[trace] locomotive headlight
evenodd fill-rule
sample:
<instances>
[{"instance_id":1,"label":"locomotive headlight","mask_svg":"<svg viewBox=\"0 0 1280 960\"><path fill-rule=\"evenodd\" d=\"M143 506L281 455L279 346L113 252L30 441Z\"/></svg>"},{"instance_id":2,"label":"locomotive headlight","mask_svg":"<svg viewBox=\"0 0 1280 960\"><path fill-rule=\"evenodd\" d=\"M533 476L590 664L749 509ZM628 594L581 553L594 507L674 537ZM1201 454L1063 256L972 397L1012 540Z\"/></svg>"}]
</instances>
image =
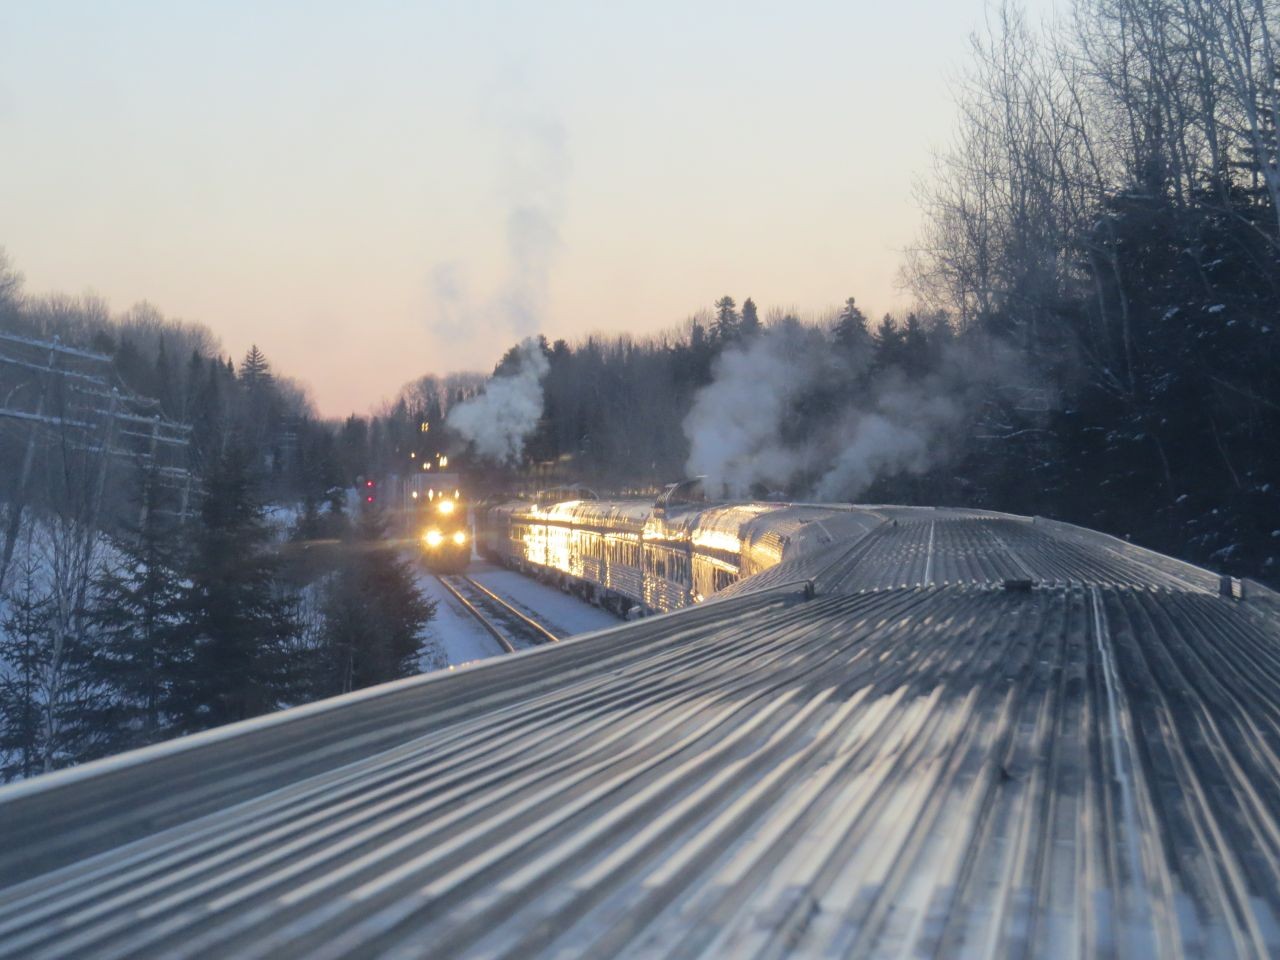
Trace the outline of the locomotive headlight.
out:
<instances>
[{"instance_id":1,"label":"locomotive headlight","mask_svg":"<svg viewBox=\"0 0 1280 960\"><path fill-rule=\"evenodd\" d=\"M453 513L455 508L455 502L447 499L442 499L438 505L438 509L441 514L448 515Z\"/></svg>"},{"instance_id":2,"label":"locomotive headlight","mask_svg":"<svg viewBox=\"0 0 1280 960\"><path fill-rule=\"evenodd\" d=\"M465 543L467 538L465 531L456 531L453 535L453 542L458 545L461 545Z\"/></svg>"},{"instance_id":3,"label":"locomotive headlight","mask_svg":"<svg viewBox=\"0 0 1280 960\"><path fill-rule=\"evenodd\" d=\"M437 547L442 543L444 538L440 531L436 530L431 530L424 534L423 538L427 545L432 548Z\"/></svg>"}]
</instances>

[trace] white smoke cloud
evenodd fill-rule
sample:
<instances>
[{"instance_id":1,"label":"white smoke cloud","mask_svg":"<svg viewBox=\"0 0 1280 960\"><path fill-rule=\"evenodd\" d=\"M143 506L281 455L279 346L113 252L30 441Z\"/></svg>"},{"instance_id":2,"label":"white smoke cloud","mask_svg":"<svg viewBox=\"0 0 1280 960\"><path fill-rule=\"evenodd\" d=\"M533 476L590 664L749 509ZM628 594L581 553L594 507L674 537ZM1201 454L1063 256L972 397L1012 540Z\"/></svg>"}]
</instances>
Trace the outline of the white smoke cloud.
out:
<instances>
[{"instance_id":1,"label":"white smoke cloud","mask_svg":"<svg viewBox=\"0 0 1280 960\"><path fill-rule=\"evenodd\" d=\"M992 384L1016 384L1024 375L1013 355L988 342L979 346L956 342L948 346L929 374L910 378L894 368L868 374L866 356L851 361L838 358L821 332L795 323L770 328L752 341L725 349L713 366L713 382L699 392L682 428L690 441L689 475L706 475L709 488L737 497L748 495L753 484L778 489L801 487L803 495L822 500L851 500L866 491L877 479L898 473L921 474L946 461ZM856 380L858 389L846 389Z\"/></svg>"},{"instance_id":2,"label":"white smoke cloud","mask_svg":"<svg viewBox=\"0 0 1280 960\"><path fill-rule=\"evenodd\" d=\"M543 410L542 380L549 370L549 363L536 339L528 338L520 344L518 368L513 373L496 376L489 381L483 393L452 408L446 418L447 424L473 445L477 455L502 462L514 462L521 457L526 439L536 427Z\"/></svg>"},{"instance_id":3,"label":"white smoke cloud","mask_svg":"<svg viewBox=\"0 0 1280 960\"><path fill-rule=\"evenodd\" d=\"M746 345L728 348L715 360L712 383L700 390L682 426L691 443L687 470L690 476L706 476L710 490L728 489L732 496L743 496L754 482L780 488L808 466L810 451L786 436L786 422L797 398L823 374L835 376L828 347L820 332L796 323L769 328Z\"/></svg>"},{"instance_id":4,"label":"white smoke cloud","mask_svg":"<svg viewBox=\"0 0 1280 960\"><path fill-rule=\"evenodd\" d=\"M475 320L475 313L469 298L461 266L453 262L444 262L436 265L431 272L431 287L435 300L437 311L432 327L436 336L447 341L456 341L468 334L470 326Z\"/></svg>"},{"instance_id":5,"label":"white smoke cloud","mask_svg":"<svg viewBox=\"0 0 1280 960\"><path fill-rule=\"evenodd\" d=\"M508 138L504 192L508 210L505 223L507 258L507 275L500 301L501 311L513 333L521 337L535 334L546 314L552 268L563 246L561 230L565 215L570 166L566 129L560 121L547 116L525 115L510 118L506 129Z\"/></svg>"},{"instance_id":6,"label":"white smoke cloud","mask_svg":"<svg viewBox=\"0 0 1280 960\"><path fill-rule=\"evenodd\" d=\"M557 118L533 104L526 79L516 70L498 77L486 115L497 138L498 178L494 188L506 212L502 222L506 254L503 272L493 292L473 296L464 262L448 261L435 265L429 280L437 308L432 331L445 343L479 344L483 350L514 336L522 339L517 372L492 378L482 394L450 410L446 422L472 444L479 456L506 462L519 460L527 437L534 431L543 409L542 380L550 366L534 337L546 320L552 270L563 246L561 227L565 216L570 167L567 130Z\"/></svg>"},{"instance_id":7,"label":"white smoke cloud","mask_svg":"<svg viewBox=\"0 0 1280 960\"><path fill-rule=\"evenodd\" d=\"M948 457L956 432L965 425L966 404L959 397L947 393L943 377L930 377L922 384L909 384L896 375L877 385L868 405L871 409L853 409L847 412L843 424L836 434L840 439L839 448L828 468L814 486L814 497L819 500L853 499L862 493L879 477L896 473L922 474Z\"/></svg>"},{"instance_id":8,"label":"white smoke cloud","mask_svg":"<svg viewBox=\"0 0 1280 960\"><path fill-rule=\"evenodd\" d=\"M437 338L447 343L492 341L537 334L546 318L552 272L563 246L562 233L571 166L566 128L559 120L527 101L528 92L504 82L500 89L506 95L495 98L501 105L488 114L497 141L495 154L500 162L494 189L504 211L502 222L505 261L494 290L474 293L466 281L468 272L465 261L451 260L438 263L430 270L429 285L435 307L430 326Z\"/></svg>"}]
</instances>

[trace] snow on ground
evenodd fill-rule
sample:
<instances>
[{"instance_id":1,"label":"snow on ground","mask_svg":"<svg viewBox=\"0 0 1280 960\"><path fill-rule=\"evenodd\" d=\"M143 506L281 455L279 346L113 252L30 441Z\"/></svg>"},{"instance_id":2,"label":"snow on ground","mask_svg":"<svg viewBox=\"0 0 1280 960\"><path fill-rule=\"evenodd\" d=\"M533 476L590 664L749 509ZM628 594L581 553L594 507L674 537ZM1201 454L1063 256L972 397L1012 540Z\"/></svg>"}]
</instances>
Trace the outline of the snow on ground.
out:
<instances>
[{"instance_id":1,"label":"snow on ground","mask_svg":"<svg viewBox=\"0 0 1280 960\"><path fill-rule=\"evenodd\" d=\"M560 637L616 626L623 622L612 615L553 588L491 564L475 561L467 571L468 575L519 609L543 623ZM424 672L503 654L501 647L441 584L432 574L415 561L418 584L425 596L437 602L436 614L424 632L426 644L419 664Z\"/></svg>"},{"instance_id":2,"label":"snow on ground","mask_svg":"<svg viewBox=\"0 0 1280 960\"><path fill-rule=\"evenodd\" d=\"M557 636L564 638L577 634L617 626L623 622L613 615L554 588L498 566L485 563L475 563L467 573L475 580L521 610L543 623Z\"/></svg>"},{"instance_id":3,"label":"snow on ground","mask_svg":"<svg viewBox=\"0 0 1280 960\"><path fill-rule=\"evenodd\" d=\"M499 655L504 652L500 646L430 572L418 565L416 571L419 588L426 597L437 602L435 615L424 630L426 644L419 665L424 672Z\"/></svg>"},{"instance_id":4,"label":"snow on ground","mask_svg":"<svg viewBox=\"0 0 1280 960\"><path fill-rule=\"evenodd\" d=\"M265 506L263 511L264 519L268 526L272 528L276 541L284 541L296 525L301 512L299 504L285 504L273 503Z\"/></svg>"}]
</instances>

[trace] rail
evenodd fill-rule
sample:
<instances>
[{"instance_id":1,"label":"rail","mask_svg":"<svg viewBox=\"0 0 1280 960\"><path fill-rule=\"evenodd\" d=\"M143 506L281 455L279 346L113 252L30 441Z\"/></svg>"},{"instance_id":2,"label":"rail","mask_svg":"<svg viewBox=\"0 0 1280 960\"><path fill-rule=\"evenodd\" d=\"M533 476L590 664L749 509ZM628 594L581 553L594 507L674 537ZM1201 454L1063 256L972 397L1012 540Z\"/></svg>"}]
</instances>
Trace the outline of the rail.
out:
<instances>
[{"instance_id":1,"label":"rail","mask_svg":"<svg viewBox=\"0 0 1280 960\"><path fill-rule=\"evenodd\" d=\"M469 600L452 584L444 576L436 576L443 587L456 598L466 611L472 615L481 625L500 645L508 653L514 653L515 649L506 636Z\"/></svg>"},{"instance_id":2,"label":"rail","mask_svg":"<svg viewBox=\"0 0 1280 960\"><path fill-rule=\"evenodd\" d=\"M505 600L470 577L462 576L461 579L481 593L517 620L543 638L542 642L558 643L561 638L537 621L526 615Z\"/></svg>"},{"instance_id":3,"label":"rail","mask_svg":"<svg viewBox=\"0 0 1280 960\"><path fill-rule=\"evenodd\" d=\"M500 643L506 652L514 652L515 648L505 633L469 598L450 580L455 579L460 581L482 598L484 603L490 604L497 609L501 618L509 618L531 634L535 642L539 644L559 642L560 637L501 597L472 578L464 575L457 575L453 577L437 576L441 583L485 629L492 636Z\"/></svg>"}]
</instances>

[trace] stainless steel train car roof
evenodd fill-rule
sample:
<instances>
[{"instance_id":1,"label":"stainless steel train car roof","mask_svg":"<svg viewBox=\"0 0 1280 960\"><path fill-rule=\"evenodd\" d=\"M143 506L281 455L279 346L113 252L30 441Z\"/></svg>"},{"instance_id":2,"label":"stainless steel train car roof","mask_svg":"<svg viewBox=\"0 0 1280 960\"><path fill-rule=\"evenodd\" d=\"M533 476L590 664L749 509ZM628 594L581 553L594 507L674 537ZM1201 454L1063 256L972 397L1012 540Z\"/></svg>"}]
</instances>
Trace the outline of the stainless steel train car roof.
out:
<instances>
[{"instance_id":1,"label":"stainless steel train car roof","mask_svg":"<svg viewBox=\"0 0 1280 960\"><path fill-rule=\"evenodd\" d=\"M656 956L690 957L865 956L1263 956L1280 954L1280 624L1273 595L1209 573L1090 532L1022 517L881 508L860 536L831 543L759 576L726 599L443 675L421 676L0 789L0 956ZM814 599L783 583L815 582Z\"/></svg>"},{"instance_id":2,"label":"stainless steel train car roof","mask_svg":"<svg viewBox=\"0 0 1280 960\"><path fill-rule=\"evenodd\" d=\"M544 505L521 501L500 505L499 509L511 516L534 522L591 525L605 525L618 530L637 534L641 533L652 512L652 505L649 501L629 500L596 500L569 501Z\"/></svg>"}]
</instances>

